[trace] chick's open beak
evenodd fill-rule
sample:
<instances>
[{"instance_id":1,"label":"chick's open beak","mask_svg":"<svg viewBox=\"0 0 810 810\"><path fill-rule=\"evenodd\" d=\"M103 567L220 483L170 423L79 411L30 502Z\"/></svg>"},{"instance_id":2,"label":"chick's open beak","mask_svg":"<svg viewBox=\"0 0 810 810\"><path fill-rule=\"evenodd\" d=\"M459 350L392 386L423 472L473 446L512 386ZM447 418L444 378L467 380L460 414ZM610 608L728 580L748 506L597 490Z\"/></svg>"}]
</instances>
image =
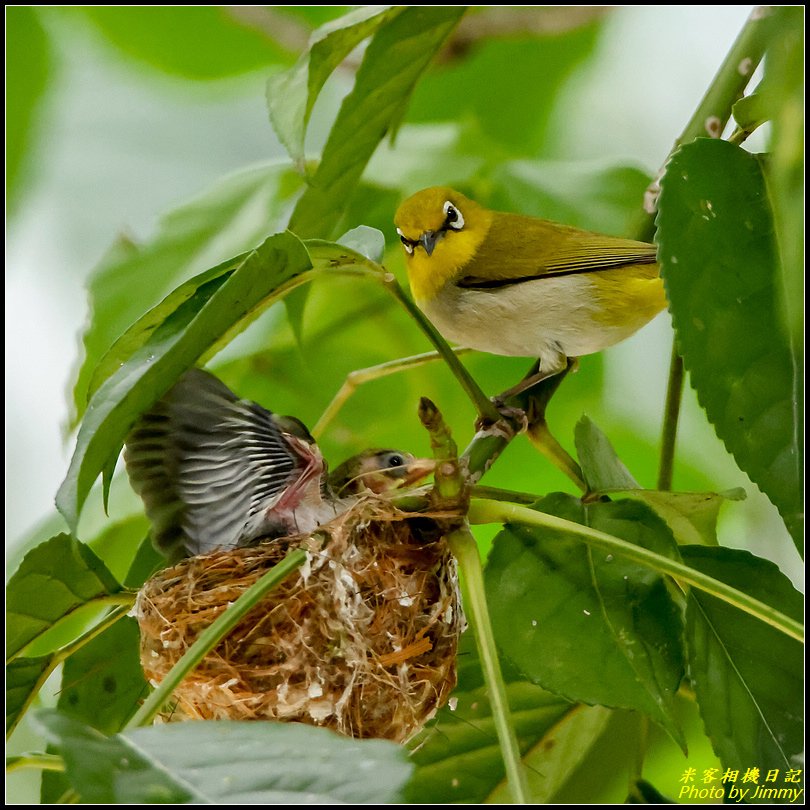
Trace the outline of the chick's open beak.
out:
<instances>
[{"instance_id":1,"label":"chick's open beak","mask_svg":"<svg viewBox=\"0 0 810 810\"><path fill-rule=\"evenodd\" d=\"M423 480L435 470L435 460L426 458L418 458L413 460L410 464L406 465L406 472L401 486L409 486L417 484Z\"/></svg>"},{"instance_id":2,"label":"chick's open beak","mask_svg":"<svg viewBox=\"0 0 810 810\"><path fill-rule=\"evenodd\" d=\"M419 238L419 242L423 247L428 256L432 255L438 240L442 235L441 231L438 232L429 230L423 233Z\"/></svg>"}]
</instances>

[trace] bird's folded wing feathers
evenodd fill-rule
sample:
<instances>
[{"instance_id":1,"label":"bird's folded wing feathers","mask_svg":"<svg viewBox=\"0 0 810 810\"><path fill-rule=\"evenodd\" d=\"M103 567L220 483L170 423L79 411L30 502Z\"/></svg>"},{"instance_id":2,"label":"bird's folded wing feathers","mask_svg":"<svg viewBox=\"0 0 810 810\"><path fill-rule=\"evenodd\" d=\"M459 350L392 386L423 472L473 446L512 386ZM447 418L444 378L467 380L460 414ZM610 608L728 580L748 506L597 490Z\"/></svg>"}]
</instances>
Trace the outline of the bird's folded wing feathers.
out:
<instances>
[{"instance_id":1,"label":"bird's folded wing feathers","mask_svg":"<svg viewBox=\"0 0 810 810\"><path fill-rule=\"evenodd\" d=\"M167 554L184 547L190 555L238 545L249 519L272 504L290 483L299 462L269 412L252 402L240 400L220 381L204 371L192 369L135 425L128 438L125 453L126 466L134 489L141 495L153 527L155 544Z\"/></svg>"},{"instance_id":2,"label":"bird's folded wing feathers","mask_svg":"<svg viewBox=\"0 0 810 810\"><path fill-rule=\"evenodd\" d=\"M486 239L474 258L465 265L456 284L461 287L483 289L500 287L545 278L622 268L656 263L656 248L651 244L597 234L513 214L499 214L497 226L490 229Z\"/></svg>"}]
</instances>

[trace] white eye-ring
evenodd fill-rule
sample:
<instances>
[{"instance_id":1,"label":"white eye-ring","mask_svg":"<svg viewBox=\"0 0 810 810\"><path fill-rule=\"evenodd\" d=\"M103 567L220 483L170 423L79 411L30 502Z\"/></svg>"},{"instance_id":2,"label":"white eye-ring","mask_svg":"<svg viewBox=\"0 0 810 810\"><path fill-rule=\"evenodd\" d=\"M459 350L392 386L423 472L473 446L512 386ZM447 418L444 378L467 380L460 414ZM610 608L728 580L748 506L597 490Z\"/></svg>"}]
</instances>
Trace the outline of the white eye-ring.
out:
<instances>
[{"instance_id":1,"label":"white eye-ring","mask_svg":"<svg viewBox=\"0 0 810 810\"><path fill-rule=\"evenodd\" d=\"M404 236L401 230L397 227L397 232L406 251L409 255L413 255L415 245L413 241Z\"/></svg>"},{"instance_id":2,"label":"white eye-ring","mask_svg":"<svg viewBox=\"0 0 810 810\"><path fill-rule=\"evenodd\" d=\"M449 201L446 201L443 208L446 219L444 220L446 225L455 230L461 230L464 226L465 222L461 211Z\"/></svg>"}]
</instances>

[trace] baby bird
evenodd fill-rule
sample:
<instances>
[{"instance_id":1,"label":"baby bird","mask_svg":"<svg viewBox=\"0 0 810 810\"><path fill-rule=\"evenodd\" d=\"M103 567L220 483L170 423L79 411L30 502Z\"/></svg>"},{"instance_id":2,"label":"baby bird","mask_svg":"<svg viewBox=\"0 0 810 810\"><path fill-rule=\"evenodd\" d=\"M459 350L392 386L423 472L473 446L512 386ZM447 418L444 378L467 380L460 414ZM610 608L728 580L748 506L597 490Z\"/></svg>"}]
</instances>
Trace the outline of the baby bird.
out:
<instances>
[{"instance_id":1,"label":"baby bird","mask_svg":"<svg viewBox=\"0 0 810 810\"><path fill-rule=\"evenodd\" d=\"M187 371L161 400L136 423L126 441L124 457L131 484L144 503L156 547L168 557L175 558L248 545L259 540L310 532L349 508L364 491L382 493L423 480L433 468L433 462L396 450L369 449L347 460L330 475L320 449L303 423L294 417L277 415L250 401L240 399L216 377L198 368Z\"/></svg>"}]
</instances>

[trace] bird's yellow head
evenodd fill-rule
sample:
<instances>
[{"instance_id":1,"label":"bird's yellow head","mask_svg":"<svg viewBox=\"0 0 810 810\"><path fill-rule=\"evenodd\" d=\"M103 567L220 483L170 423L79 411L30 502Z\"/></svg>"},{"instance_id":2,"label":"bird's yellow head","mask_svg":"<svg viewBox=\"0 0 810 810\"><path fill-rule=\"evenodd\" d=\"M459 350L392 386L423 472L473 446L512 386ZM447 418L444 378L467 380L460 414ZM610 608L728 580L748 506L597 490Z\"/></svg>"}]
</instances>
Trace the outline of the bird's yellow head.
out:
<instances>
[{"instance_id":1,"label":"bird's yellow head","mask_svg":"<svg viewBox=\"0 0 810 810\"><path fill-rule=\"evenodd\" d=\"M394 220L406 254L406 261L412 292L417 301L429 300L436 296L448 281L458 276L463 268L474 256L487 235L494 214L450 187L438 186L422 190L405 200L397 210Z\"/></svg>"}]
</instances>

